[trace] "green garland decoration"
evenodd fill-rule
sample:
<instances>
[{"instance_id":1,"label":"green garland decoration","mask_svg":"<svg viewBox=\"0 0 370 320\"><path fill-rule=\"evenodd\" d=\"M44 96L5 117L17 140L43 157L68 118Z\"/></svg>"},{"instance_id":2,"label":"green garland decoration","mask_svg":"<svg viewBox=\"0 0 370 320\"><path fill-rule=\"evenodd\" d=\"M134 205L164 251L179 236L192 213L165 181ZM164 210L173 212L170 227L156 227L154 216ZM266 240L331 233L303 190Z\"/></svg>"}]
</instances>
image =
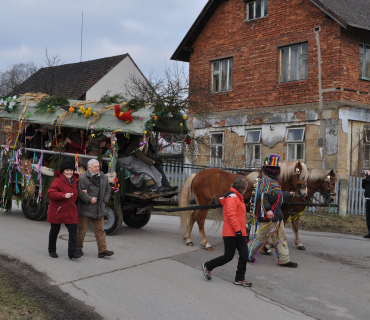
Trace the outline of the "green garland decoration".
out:
<instances>
[{"instance_id":1,"label":"green garland decoration","mask_svg":"<svg viewBox=\"0 0 370 320\"><path fill-rule=\"evenodd\" d=\"M158 118L162 118L167 117L170 113L174 119L180 121L180 126L182 126L185 133L189 133L190 131L187 125L187 116L181 113L181 110L185 110L186 106L184 102L179 102L176 97L172 97L158 98L153 104L155 115L150 115L150 119L145 123L145 130L149 132L153 129Z\"/></svg>"},{"instance_id":2,"label":"green garland decoration","mask_svg":"<svg viewBox=\"0 0 370 320\"><path fill-rule=\"evenodd\" d=\"M54 113L60 106L68 106L70 105L68 99L64 96L52 96L48 98L44 98L35 106L38 110L37 109L36 113L44 115L46 115L50 113Z\"/></svg>"}]
</instances>

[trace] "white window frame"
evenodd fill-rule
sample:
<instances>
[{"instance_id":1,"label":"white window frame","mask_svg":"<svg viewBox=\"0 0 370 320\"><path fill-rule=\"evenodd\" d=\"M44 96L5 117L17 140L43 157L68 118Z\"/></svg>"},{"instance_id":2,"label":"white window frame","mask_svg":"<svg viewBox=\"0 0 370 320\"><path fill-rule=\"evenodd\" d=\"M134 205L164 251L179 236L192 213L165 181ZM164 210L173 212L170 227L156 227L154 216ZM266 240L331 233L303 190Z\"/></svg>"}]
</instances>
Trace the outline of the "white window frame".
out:
<instances>
[{"instance_id":1,"label":"white window frame","mask_svg":"<svg viewBox=\"0 0 370 320\"><path fill-rule=\"evenodd\" d=\"M260 128L252 129L246 130L245 135L246 153L246 167L250 168L254 168L261 167L262 161L262 129ZM247 141L248 133L250 133L251 132L259 132L259 137L258 141L249 142ZM260 155L259 159L256 159L255 152L255 146L259 146L260 150ZM252 157L250 161L249 162L250 153L250 149L252 149Z\"/></svg>"},{"instance_id":2,"label":"white window frame","mask_svg":"<svg viewBox=\"0 0 370 320\"><path fill-rule=\"evenodd\" d=\"M307 69L307 74L305 79L302 74L303 68L303 60L307 59L307 65L308 63L308 43L306 42L304 43L296 44L288 46L281 47L279 51L280 51L279 60L279 66L280 70L279 75L279 82L282 83L286 83L291 82L308 80L308 66ZM292 72L291 73L292 64L293 64L291 60L291 48L298 46L299 46L299 80L295 79L291 80L291 76ZM289 56L288 71L288 75L289 79L285 80L284 77L283 55L283 50L289 48ZM303 46L307 44L307 54L303 54Z\"/></svg>"},{"instance_id":3,"label":"white window frame","mask_svg":"<svg viewBox=\"0 0 370 320\"><path fill-rule=\"evenodd\" d=\"M210 145L210 165L216 167L223 166L225 153L225 146L224 148L225 142L225 133L222 131L211 131L210 133L209 131ZM219 158L217 157L218 149L216 149L216 158L212 157L212 148L213 146L222 147L222 158ZM214 135L215 134L222 134L222 143L220 144L212 144L212 135Z\"/></svg>"},{"instance_id":4,"label":"white window frame","mask_svg":"<svg viewBox=\"0 0 370 320\"><path fill-rule=\"evenodd\" d=\"M306 127L288 127L287 130L285 140L287 145L286 150L286 161L295 161L300 160L305 163L305 157L306 147L305 149L306 143ZM288 137L290 129L291 130L296 130L299 129L303 129L302 139L298 140L288 141ZM298 144L303 146L303 158L297 158L297 146ZM289 151L289 147L290 145L294 145L294 157L290 157Z\"/></svg>"},{"instance_id":5,"label":"white window frame","mask_svg":"<svg viewBox=\"0 0 370 320\"><path fill-rule=\"evenodd\" d=\"M360 42L359 49L359 67L360 79L365 80L370 80L370 43ZM368 57L366 54L367 48L369 51ZM367 66L368 70L366 70L366 68ZM361 66L362 63L362 68Z\"/></svg>"},{"instance_id":6,"label":"white window frame","mask_svg":"<svg viewBox=\"0 0 370 320\"><path fill-rule=\"evenodd\" d=\"M267 9L268 7L268 0L259 0L255 1L250 1L246 3L246 19L247 21L251 21L262 18L268 16L268 11L266 15L265 14L265 7L267 3ZM256 2L261 2L261 17L256 18ZM253 2L253 18L249 18L250 8L250 4L252 4Z\"/></svg>"},{"instance_id":7,"label":"white window frame","mask_svg":"<svg viewBox=\"0 0 370 320\"><path fill-rule=\"evenodd\" d=\"M230 81L230 77L231 75L231 77L233 81L232 74L230 75L230 63L231 60L232 64L231 73L233 73L233 65L234 67L233 61L233 57L225 59L211 61L211 84L212 92L215 93L225 92L232 91L233 85L229 83ZM227 86L226 90L222 90L222 82L221 75L222 77L221 70L221 66L223 61L227 61L227 65L226 82ZM214 75L218 75L219 77L219 83L218 87L215 91L214 89ZM218 62L219 64L219 70L214 70L214 64Z\"/></svg>"}]
</instances>

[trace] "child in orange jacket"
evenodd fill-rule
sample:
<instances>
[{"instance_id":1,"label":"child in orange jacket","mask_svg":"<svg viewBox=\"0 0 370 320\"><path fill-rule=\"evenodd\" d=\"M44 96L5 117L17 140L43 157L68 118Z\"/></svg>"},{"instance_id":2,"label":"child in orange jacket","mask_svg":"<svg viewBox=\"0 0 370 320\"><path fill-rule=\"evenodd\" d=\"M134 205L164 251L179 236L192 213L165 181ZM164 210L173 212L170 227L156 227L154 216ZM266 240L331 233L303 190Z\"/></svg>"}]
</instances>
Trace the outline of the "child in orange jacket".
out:
<instances>
[{"instance_id":1,"label":"child in orange jacket","mask_svg":"<svg viewBox=\"0 0 370 320\"><path fill-rule=\"evenodd\" d=\"M224 223L222 233L225 248L224 255L204 263L202 265L203 272L206 279L210 280L212 279L211 272L214 268L222 266L231 261L233 258L237 249L239 253L239 259L234 284L246 287L252 286L251 282L245 280L246 267L248 256L248 250L246 226L246 207L243 199L243 195L247 189L248 183L239 176L233 184L229 192L225 194L224 198L220 198L220 201L223 207Z\"/></svg>"}]
</instances>

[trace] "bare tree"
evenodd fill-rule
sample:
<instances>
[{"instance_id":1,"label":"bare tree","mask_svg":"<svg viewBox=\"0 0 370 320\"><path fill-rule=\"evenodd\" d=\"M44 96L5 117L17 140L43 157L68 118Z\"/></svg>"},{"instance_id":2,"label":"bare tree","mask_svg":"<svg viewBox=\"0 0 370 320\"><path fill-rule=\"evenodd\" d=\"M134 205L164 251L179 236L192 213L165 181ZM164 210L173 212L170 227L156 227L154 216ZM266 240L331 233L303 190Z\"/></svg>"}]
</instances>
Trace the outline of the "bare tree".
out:
<instances>
[{"instance_id":1,"label":"bare tree","mask_svg":"<svg viewBox=\"0 0 370 320\"><path fill-rule=\"evenodd\" d=\"M13 95L17 91L19 86L27 79L38 70L37 66L32 62L26 63L18 63L10 66L7 70L0 72L0 96Z\"/></svg>"},{"instance_id":2,"label":"bare tree","mask_svg":"<svg viewBox=\"0 0 370 320\"><path fill-rule=\"evenodd\" d=\"M211 111L210 106L212 103L213 95L208 84L205 84L203 80L193 77L191 87L189 85L189 76L184 64L180 67L177 63L170 67L165 67L164 75L154 75L152 71L147 79L132 73L122 87L128 97L146 101L147 102L154 102L159 101L166 107L176 107L178 111L193 113L198 116L204 116Z\"/></svg>"}]
</instances>

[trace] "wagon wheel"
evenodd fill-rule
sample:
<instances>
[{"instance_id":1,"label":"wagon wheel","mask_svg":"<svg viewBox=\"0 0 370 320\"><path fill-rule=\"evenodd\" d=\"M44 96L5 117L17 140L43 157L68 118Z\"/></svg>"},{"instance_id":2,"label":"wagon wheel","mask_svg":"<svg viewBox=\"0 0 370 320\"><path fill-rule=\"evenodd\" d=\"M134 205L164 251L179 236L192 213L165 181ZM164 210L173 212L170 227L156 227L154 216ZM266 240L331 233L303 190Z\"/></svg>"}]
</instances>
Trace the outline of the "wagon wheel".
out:
<instances>
[{"instance_id":1,"label":"wagon wheel","mask_svg":"<svg viewBox=\"0 0 370 320\"><path fill-rule=\"evenodd\" d=\"M146 213L137 214L138 209L134 209L132 210L127 210L123 211L123 221L128 227L135 228L140 228L145 226L149 221L151 217L151 211L150 209L146 211L144 212Z\"/></svg>"},{"instance_id":2,"label":"wagon wheel","mask_svg":"<svg viewBox=\"0 0 370 320\"><path fill-rule=\"evenodd\" d=\"M105 210L104 221L104 229L107 235L112 235L114 234L121 228L123 219L123 215L121 211L119 213L115 213L114 210L114 206L112 205L110 206L106 206Z\"/></svg>"},{"instance_id":3,"label":"wagon wheel","mask_svg":"<svg viewBox=\"0 0 370 320\"><path fill-rule=\"evenodd\" d=\"M48 205L48 204L43 202L41 198L37 203L37 197L33 197L31 198L22 200L21 204L22 210L25 216L29 219L38 221L43 220L47 217Z\"/></svg>"}]
</instances>

